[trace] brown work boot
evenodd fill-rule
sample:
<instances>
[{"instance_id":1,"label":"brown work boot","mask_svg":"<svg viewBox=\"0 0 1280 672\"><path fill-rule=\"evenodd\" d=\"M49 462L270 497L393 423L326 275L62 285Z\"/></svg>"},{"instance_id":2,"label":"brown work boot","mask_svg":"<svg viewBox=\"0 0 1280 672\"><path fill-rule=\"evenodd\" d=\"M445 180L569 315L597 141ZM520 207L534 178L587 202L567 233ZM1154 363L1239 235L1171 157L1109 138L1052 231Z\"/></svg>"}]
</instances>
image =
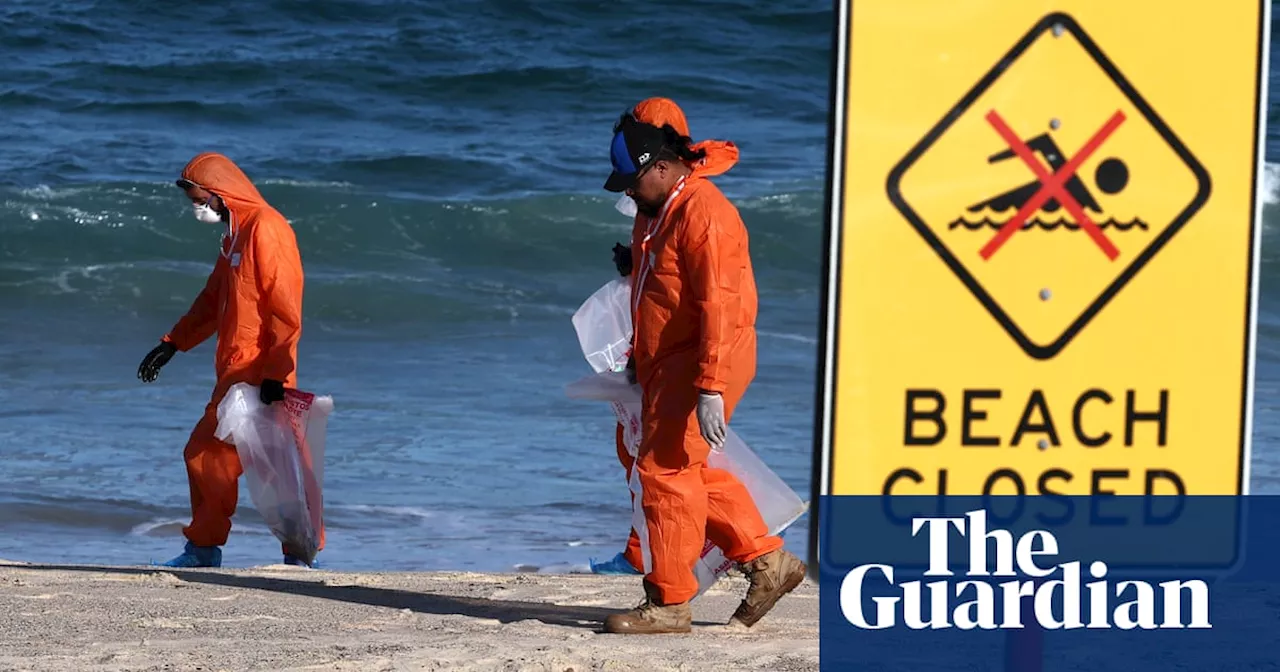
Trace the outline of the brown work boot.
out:
<instances>
[{"instance_id":1,"label":"brown work boot","mask_svg":"<svg viewBox=\"0 0 1280 672\"><path fill-rule=\"evenodd\" d=\"M742 571L749 577L750 586L745 597L730 620L751 627L772 609L781 597L795 589L804 579L807 569L805 563L785 549L778 549L747 563L741 564Z\"/></svg>"},{"instance_id":2,"label":"brown work boot","mask_svg":"<svg viewBox=\"0 0 1280 672\"><path fill-rule=\"evenodd\" d=\"M607 617L604 623L605 632L616 634L652 634L687 633L691 631L691 610L688 602L663 606L658 603L655 591L646 583L646 599L634 609L626 612L613 614Z\"/></svg>"}]
</instances>

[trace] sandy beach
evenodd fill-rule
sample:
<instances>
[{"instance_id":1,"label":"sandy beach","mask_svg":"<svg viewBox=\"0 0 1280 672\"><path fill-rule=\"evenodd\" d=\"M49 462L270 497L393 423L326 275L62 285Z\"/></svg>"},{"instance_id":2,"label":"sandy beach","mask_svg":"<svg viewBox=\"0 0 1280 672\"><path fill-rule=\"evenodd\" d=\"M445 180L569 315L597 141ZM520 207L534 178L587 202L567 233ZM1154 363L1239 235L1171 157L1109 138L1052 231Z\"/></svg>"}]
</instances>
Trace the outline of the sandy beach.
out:
<instances>
[{"instance_id":1,"label":"sandy beach","mask_svg":"<svg viewBox=\"0 0 1280 672\"><path fill-rule=\"evenodd\" d=\"M694 632L688 635L626 636L602 634L601 622L611 610L632 607L641 595L639 578L578 575L439 573L343 573L283 566L228 570L172 570L148 567L52 566L0 561L0 670L202 670L501 670L573 672L592 670L767 670L782 672L818 669L818 588L808 580L752 629L725 625L748 585L742 577L727 577L694 604Z\"/></svg>"}]
</instances>

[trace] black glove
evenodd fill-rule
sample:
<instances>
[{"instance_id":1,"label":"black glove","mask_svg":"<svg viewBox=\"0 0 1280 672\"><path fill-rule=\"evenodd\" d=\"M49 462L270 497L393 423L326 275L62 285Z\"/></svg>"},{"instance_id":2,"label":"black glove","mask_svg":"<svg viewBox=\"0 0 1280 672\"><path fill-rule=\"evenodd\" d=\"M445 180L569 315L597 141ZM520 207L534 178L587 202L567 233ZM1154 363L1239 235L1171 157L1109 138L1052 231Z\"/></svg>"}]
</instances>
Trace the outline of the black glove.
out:
<instances>
[{"instance_id":1,"label":"black glove","mask_svg":"<svg viewBox=\"0 0 1280 672\"><path fill-rule=\"evenodd\" d=\"M628 382L633 385L636 384L637 376L634 356L629 355L625 370Z\"/></svg>"},{"instance_id":2,"label":"black glove","mask_svg":"<svg viewBox=\"0 0 1280 672\"><path fill-rule=\"evenodd\" d=\"M276 401L282 401L284 398L284 387L281 381L269 379L264 379L260 387L260 399L263 404L269 405Z\"/></svg>"},{"instance_id":3,"label":"black glove","mask_svg":"<svg viewBox=\"0 0 1280 672\"><path fill-rule=\"evenodd\" d=\"M145 383L150 383L156 380L162 367L168 362L177 351L176 346L167 341L163 341L146 355L139 366L137 374L138 378Z\"/></svg>"},{"instance_id":4,"label":"black glove","mask_svg":"<svg viewBox=\"0 0 1280 672\"><path fill-rule=\"evenodd\" d=\"M631 275L632 269L632 258L630 246L624 246L619 243L613 247L613 260L618 271L623 277Z\"/></svg>"}]
</instances>

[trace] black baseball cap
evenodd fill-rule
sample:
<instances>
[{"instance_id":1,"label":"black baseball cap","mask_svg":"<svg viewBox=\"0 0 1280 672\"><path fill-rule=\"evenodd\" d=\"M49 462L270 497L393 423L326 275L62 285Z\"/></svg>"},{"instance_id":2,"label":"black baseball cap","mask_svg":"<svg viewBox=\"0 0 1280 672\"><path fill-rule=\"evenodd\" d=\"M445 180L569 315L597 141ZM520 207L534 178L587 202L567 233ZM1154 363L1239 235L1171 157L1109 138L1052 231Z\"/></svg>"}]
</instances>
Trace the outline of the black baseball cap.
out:
<instances>
[{"instance_id":1,"label":"black baseball cap","mask_svg":"<svg viewBox=\"0 0 1280 672\"><path fill-rule=\"evenodd\" d=\"M624 115L615 128L615 133L611 144L610 155L613 170L603 186L606 191L621 192L632 186L639 172L656 161L660 150L666 145L666 135L663 130L655 126L637 121L631 115Z\"/></svg>"}]
</instances>

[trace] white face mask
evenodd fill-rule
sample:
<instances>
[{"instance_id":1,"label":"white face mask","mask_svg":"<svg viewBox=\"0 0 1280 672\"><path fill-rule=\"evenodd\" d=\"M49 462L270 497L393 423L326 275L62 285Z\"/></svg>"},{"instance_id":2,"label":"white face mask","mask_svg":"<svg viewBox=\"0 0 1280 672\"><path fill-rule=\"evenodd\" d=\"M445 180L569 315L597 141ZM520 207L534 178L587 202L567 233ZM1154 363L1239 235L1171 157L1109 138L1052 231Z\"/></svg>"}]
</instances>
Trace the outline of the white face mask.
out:
<instances>
[{"instance_id":1,"label":"white face mask","mask_svg":"<svg viewBox=\"0 0 1280 672\"><path fill-rule=\"evenodd\" d=\"M615 208L621 213L628 217L633 218L637 215L638 211L637 205L632 198L624 194L618 200L615 204Z\"/></svg>"},{"instance_id":2,"label":"white face mask","mask_svg":"<svg viewBox=\"0 0 1280 672\"><path fill-rule=\"evenodd\" d=\"M217 223L221 221L221 216L207 204L193 206L195 219L205 223Z\"/></svg>"}]
</instances>

